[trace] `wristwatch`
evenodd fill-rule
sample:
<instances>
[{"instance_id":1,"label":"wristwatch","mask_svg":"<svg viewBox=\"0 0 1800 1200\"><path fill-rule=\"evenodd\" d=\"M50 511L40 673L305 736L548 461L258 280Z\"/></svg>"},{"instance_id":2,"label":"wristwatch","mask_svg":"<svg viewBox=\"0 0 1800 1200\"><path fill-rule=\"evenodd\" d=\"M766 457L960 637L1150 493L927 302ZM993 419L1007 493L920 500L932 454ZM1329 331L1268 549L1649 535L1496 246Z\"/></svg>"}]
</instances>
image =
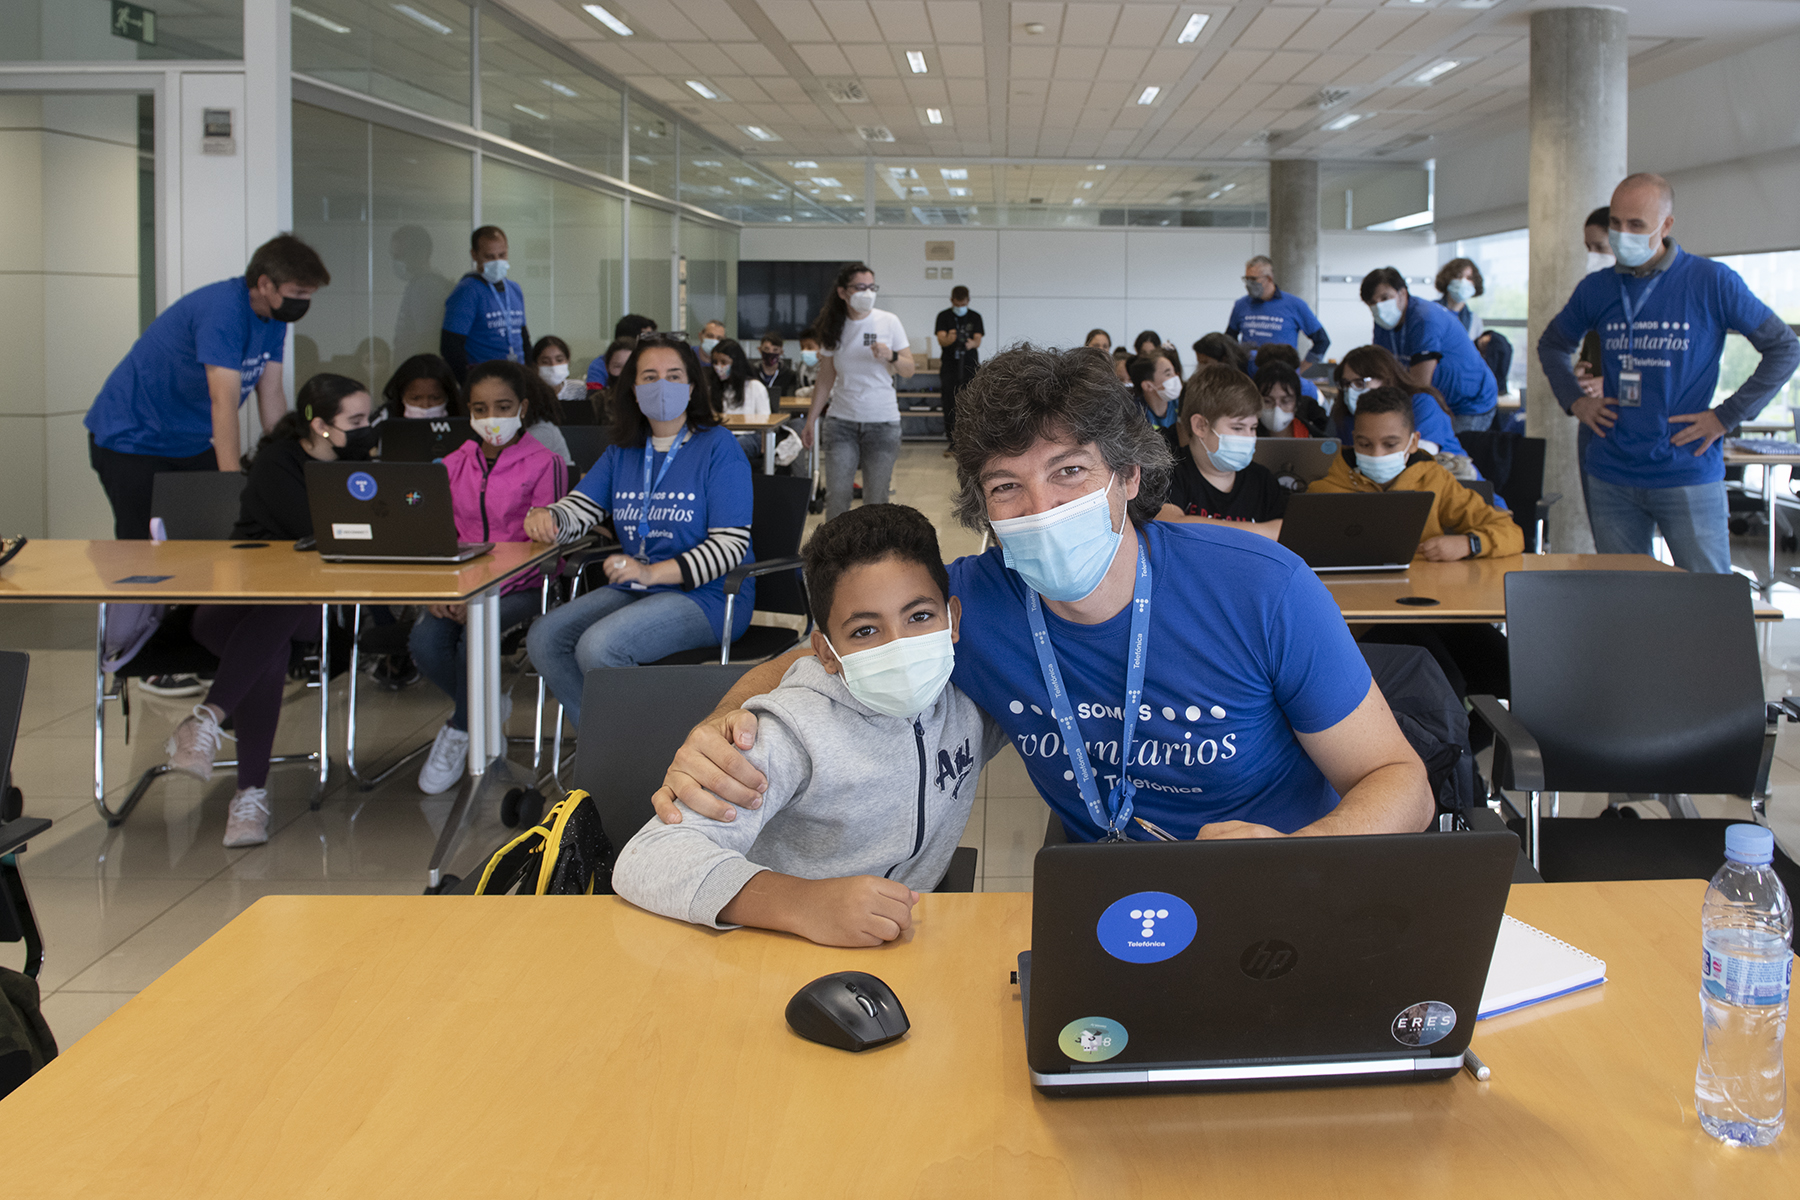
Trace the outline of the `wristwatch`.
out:
<instances>
[{"instance_id":1,"label":"wristwatch","mask_svg":"<svg viewBox=\"0 0 1800 1200\"><path fill-rule=\"evenodd\" d=\"M896 363L898 358L898 351L896 349L890 351L890 363Z\"/></svg>"},{"instance_id":2,"label":"wristwatch","mask_svg":"<svg viewBox=\"0 0 1800 1200\"><path fill-rule=\"evenodd\" d=\"M1479 557L1482 549L1482 544L1479 535L1472 533L1467 534L1471 557Z\"/></svg>"}]
</instances>

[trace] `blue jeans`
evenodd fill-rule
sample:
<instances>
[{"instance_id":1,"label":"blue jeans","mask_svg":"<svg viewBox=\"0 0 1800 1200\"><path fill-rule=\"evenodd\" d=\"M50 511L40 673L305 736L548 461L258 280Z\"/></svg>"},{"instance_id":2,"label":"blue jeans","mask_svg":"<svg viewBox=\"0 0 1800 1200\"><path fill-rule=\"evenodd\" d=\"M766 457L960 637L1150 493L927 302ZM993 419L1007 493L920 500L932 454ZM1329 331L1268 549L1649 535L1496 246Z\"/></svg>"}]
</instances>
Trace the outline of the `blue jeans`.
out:
<instances>
[{"instance_id":1,"label":"blue jeans","mask_svg":"<svg viewBox=\"0 0 1800 1200\"><path fill-rule=\"evenodd\" d=\"M1694 573L1731 573L1726 491L1723 482L1694 485L1650 488L1620 486L1591 475L1587 477L1587 506L1597 552L1605 554L1650 554L1653 530L1660 529L1677 566Z\"/></svg>"},{"instance_id":2,"label":"blue jeans","mask_svg":"<svg viewBox=\"0 0 1800 1200\"><path fill-rule=\"evenodd\" d=\"M1453 430L1458 433L1473 431L1487 431L1493 424L1498 412L1497 407L1478 413L1461 414L1451 413L1451 422Z\"/></svg>"},{"instance_id":3,"label":"blue jeans","mask_svg":"<svg viewBox=\"0 0 1800 1200\"><path fill-rule=\"evenodd\" d=\"M415 624L409 637L409 650L422 675L453 699L454 708L448 723L451 729L467 731L467 690L465 626L463 622L437 617L426 613ZM504 595L500 598L499 621L502 632L520 624L539 612L540 592L533 588Z\"/></svg>"},{"instance_id":4,"label":"blue jeans","mask_svg":"<svg viewBox=\"0 0 1800 1200\"><path fill-rule=\"evenodd\" d=\"M676 652L718 643L719 638L699 603L679 592L636 592L605 586L584 594L544 615L531 628L526 639L532 662L573 721L579 723L584 675L589 669L646 664Z\"/></svg>"},{"instance_id":5,"label":"blue jeans","mask_svg":"<svg viewBox=\"0 0 1800 1200\"><path fill-rule=\"evenodd\" d=\"M863 498L866 505L888 503L892 472L901 444L901 426L899 422L852 422L828 416L822 421L819 436L822 451L826 488L826 520L848 511L852 503L854 478L860 465L863 477Z\"/></svg>"}]
</instances>

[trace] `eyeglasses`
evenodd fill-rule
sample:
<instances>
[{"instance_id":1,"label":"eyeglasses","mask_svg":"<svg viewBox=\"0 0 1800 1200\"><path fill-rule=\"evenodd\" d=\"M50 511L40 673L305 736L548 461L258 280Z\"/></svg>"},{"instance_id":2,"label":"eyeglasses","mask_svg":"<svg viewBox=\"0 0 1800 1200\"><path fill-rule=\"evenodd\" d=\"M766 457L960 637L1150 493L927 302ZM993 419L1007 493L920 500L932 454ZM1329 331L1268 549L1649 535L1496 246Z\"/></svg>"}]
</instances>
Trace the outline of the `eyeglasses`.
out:
<instances>
[{"instance_id":1,"label":"eyeglasses","mask_svg":"<svg viewBox=\"0 0 1800 1200\"><path fill-rule=\"evenodd\" d=\"M855 293L866 292L871 294L875 294L879 292L879 285L875 284L867 284L861 285L853 284L846 286L846 290Z\"/></svg>"},{"instance_id":2,"label":"eyeglasses","mask_svg":"<svg viewBox=\"0 0 1800 1200\"><path fill-rule=\"evenodd\" d=\"M1241 280L1246 284L1250 284L1259 283L1268 277L1262 276L1245 275Z\"/></svg>"}]
</instances>

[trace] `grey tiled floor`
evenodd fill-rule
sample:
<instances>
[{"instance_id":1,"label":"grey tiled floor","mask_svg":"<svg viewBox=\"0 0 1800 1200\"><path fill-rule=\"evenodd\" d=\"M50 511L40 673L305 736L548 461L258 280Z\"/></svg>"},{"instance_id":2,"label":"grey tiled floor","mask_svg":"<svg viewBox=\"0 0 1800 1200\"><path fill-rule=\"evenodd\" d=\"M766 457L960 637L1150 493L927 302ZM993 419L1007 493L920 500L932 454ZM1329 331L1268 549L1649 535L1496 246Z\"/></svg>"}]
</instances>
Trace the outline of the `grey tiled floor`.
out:
<instances>
[{"instance_id":1,"label":"grey tiled floor","mask_svg":"<svg viewBox=\"0 0 1800 1200\"><path fill-rule=\"evenodd\" d=\"M308 811L313 780L304 767L277 767L272 777L273 834L267 846L228 851L219 844L234 780L224 771L205 787L182 776L160 780L124 827L108 831L90 802L93 608L70 605L0 607L0 646L32 651L31 681L14 768L30 814L54 818L56 826L20 859L46 937L45 1011L63 1046L72 1043L260 896L278 893L416 893L450 800L424 797L415 789L416 765L370 793L345 786L340 765L318 813ZM990 890L1030 890L1032 857L1042 841L1047 813L1010 749L985 771L963 841L980 849L978 886ZM448 703L425 684L398 694L370 690L363 706L362 756L372 762L429 738L447 714ZM895 473L895 499L921 508L938 526L947 558L976 550L980 539L955 525L949 516L953 471L939 444L907 444ZM117 707L109 714L108 772L115 804L143 769L161 760L164 739L192 702L135 696L131 742L120 736ZM1789 852L1800 847L1800 726L1782 732L1771 816ZM1770 695L1800 688L1800 620L1761 633ZM292 687L278 748L303 752L316 729L316 694ZM1603 797L1564 797L1564 812L1585 811L1605 802ZM1744 566L1758 560L1759 544L1747 537L1736 548ZM1744 812L1739 802L1702 798L1704 811ZM1784 585L1777 596L1800 619L1800 591ZM511 729L528 731L530 706L521 704ZM0 947L0 962L17 965L18 947ZM332 698L341 725L342 680ZM491 846L482 830L468 841ZM1779 668L1791 658L1793 678Z\"/></svg>"}]
</instances>

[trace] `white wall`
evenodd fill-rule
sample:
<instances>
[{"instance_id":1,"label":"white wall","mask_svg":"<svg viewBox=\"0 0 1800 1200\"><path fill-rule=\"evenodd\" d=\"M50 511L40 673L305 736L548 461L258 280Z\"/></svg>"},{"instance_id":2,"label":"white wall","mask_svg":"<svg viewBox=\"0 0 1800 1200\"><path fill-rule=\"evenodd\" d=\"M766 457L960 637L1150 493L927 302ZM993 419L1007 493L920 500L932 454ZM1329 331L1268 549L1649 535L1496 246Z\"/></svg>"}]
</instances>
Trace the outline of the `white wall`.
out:
<instances>
[{"instance_id":1,"label":"white wall","mask_svg":"<svg viewBox=\"0 0 1800 1200\"><path fill-rule=\"evenodd\" d=\"M1022 340L1057 346L1079 345L1091 327L1105 328L1118 346L1145 329L1155 330L1190 358L1188 347L1203 334L1224 329L1248 257L1267 251L1267 232L1260 230L1129 228L1047 229L750 227L741 233L742 260L869 262L881 287L880 306L899 315L919 356L936 349L931 330L954 285L967 286L987 328L987 353ZM1321 273L1361 275L1378 266L1394 265L1410 276L1435 273L1437 257L1430 233L1322 232ZM1334 341L1333 356L1368 340L1371 323L1354 285L1323 284L1318 314ZM925 262L925 242L953 241L956 259L949 264ZM952 280L926 279L926 267L952 267Z\"/></svg>"},{"instance_id":2,"label":"white wall","mask_svg":"<svg viewBox=\"0 0 1800 1200\"><path fill-rule=\"evenodd\" d=\"M1631 171L1652 171L1668 176L1677 193L1677 237L1686 249L1708 255L1800 248L1800 206L1792 202L1800 182L1800 71L1800 35L1792 35L1630 91L1628 166ZM1437 176L1438 237L1445 241L1526 226L1528 135L1521 116L1516 124L1483 141L1462 146L1439 157Z\"/></svg>"}]
</instances>

